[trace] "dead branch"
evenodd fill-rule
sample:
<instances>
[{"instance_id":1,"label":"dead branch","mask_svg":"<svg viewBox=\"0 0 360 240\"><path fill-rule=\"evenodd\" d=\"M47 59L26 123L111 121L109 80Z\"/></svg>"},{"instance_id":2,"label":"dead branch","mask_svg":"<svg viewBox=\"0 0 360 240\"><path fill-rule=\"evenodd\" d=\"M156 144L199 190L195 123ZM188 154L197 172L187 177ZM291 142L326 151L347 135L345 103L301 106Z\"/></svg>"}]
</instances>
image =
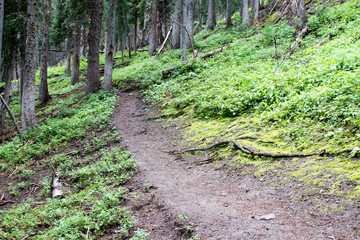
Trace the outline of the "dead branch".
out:
<instances>
[{"instance_id":1,"label":"dead branch","mask_svg":"<svg viewBox=\"0 0 360 240\"><path fill-rule=\"evenodd\" d=\"M287 54L285 56L285 60L291 57L291 56L294 52L295 49L298 44L299 41L306 35L308 31L308 27L310 26L306 25L295 40L291 45L289 50Z\"/></svg>"},{"instance_id":2,"label":"dead branch","mask_svg":"<svg viewBox=\"0 0 360 240\"><path fill-rule=\"evenodd\" d=\"M309 25L307 24L303 29L295 40L291 45L287 53L284 57L282 61L281 61L279 65L275 70L275 74L277 74L281 67L284 62L291 57L291 56L294 52L296 47L297 46L299 41L303 38L304 38L308 31L308 29Z\"/></svg>"},{"instance_id":3,"label":"dead branch","mask_svg":"<svg viewBox=\"0 0 360 240\"><path fill-rule=\"evenodd\" d=\"M10 200L8 201L2 202L1 201L0 206L3 206L7 204L12 204L16 202Z\"/></svg>"},{"instance_id":4,"label":"dead branch","mask_svg":"<svg viewBox=\"0 0 360 240\"><path fill-rule=\"evenodd\" d=\"M165 119L178 117L184 114L186 112L182 111L179 111L179 112L171 114L166 114L154 117L151 117L146 120L148 121L152 121L160 119Z\"/></svg>"},{"instance_id":5,"label":"dead branch","mask_svg":"<svg viewBox=\"0 0 360 240\"><path fill-rule=\"evenodd\" d=\"M0 93L0 98L2 103L5 107L9 114L16 129L20 136L21 139L22 136L22 132L20 127L19 126L13 113L9 107L5 100Z\"/></svg>"},{"instance_id":6,"label":"dead branch","mask_svg":"<svg viewBox=\"0 0 360 240\"><path fill-rule=\"evenodd\" d=\"M190 34L189 34L188 30L185 25L183 25L175 21L173 21L174 23L184 28L188 36L189 40L191 44L192 50L193 53L194 51L193 39L192 39Z\"/></svg>"},{"instance_id":7,"label":"dead branch","mask_svg":"<svg viewBox=\"0 0 360 240\"><path fill-rule=\"evenodd\" d=\"M240 151L243 153L253 156L266 157L278 159L279 158L287 158L304 157L317 156L315 155L322 156L334 156L339 155L343 153L349 153L353 150L352 149L348 149L337 152L331 153L327 153L325 149L319 152L312 153L306 154L297 153L291 154L274 154L263 152L256 152L250 148L246 146L241 146L235 141L227 140L229 141L221 141L212 145L208 147L202 148L193 148L185 150L182 151L182 153L190 152L203 151L207 151L212 149L218 147L226 145L233 144L235 149Z\"/></svg>"},{"instance_id":8,"label":"dead branch","mask_svg":"<svg viewBox=\"0 0 360 240\"><path fill-rule=\"evenodd\" d=\"M327 36L321 41L316 45L316 47L320 47L321 46L329 39L331 39L332 36L330 34Z\"/></svg>"},{"instance_id":9,"label":"dead branch","mask_svg":"<svg viewBox=\"0 0 360 240\"><path fill-rule=\"evenodd\" d=\"M160 49L156 55L155 58L156 61L163 50L167 42L172 31L172 27L171 25L169 32L168 32L166 37Z\"/></svg>"}]
</instances>

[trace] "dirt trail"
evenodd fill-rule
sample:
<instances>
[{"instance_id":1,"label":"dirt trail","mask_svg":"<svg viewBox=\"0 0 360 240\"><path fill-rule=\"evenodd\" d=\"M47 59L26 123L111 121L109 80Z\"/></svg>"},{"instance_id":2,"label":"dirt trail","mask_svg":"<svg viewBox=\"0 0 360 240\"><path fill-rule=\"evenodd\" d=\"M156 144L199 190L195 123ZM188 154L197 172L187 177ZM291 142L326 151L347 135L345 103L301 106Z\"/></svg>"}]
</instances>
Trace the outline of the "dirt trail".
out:
<instances>
[{"instance_id":1,"label":"dirt trail","mask_svg":"<svg viewBox=\"0 0 360 240\"><path fill-rule=\"evenodd\" d=\"M294 194L293 189L269 187L267 183L259 181L251 175L245 176L239 176L226 171L218 171L208 167L200 167L191 165L184 161L177 160L170 152L174 150L180 150L171 138L175 131L164 127L166 122L148 121L148 110L146 105L142 103L137 92L120 92L119 106L114 111L113 121L123 138L124 144L133 155L140 166L136 179L138 184L153 184L156 189L156 195L147 206L139 208L135 213L141 227L148 228L151 232L151 239L179 239L180 237L176 232L174 225L175 215L186 215L194 224L195 232L203 239L209 240L214 239L360 239L358 234L359 218L355 211L348 212L344 215L321 215L312 208L310 203L290 200ZM273 213L277 216L272 220L259 220L257 216Z\"/></svg>"}]
</instances>

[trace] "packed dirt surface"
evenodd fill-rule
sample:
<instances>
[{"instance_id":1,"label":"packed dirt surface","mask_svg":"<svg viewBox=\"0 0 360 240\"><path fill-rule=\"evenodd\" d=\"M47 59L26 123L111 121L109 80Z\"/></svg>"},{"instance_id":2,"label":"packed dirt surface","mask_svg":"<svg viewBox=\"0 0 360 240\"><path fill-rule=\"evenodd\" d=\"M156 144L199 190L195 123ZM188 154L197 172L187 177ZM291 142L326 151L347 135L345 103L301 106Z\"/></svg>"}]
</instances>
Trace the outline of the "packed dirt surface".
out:
<instances>
[{"instance_id":1,"label":"packed dirt surface","mask_svg":"<svg viewBox=\"0 0 360 240\"><path fill-rule=\"evenodd\" d=\"M190 237L191 228L195 229L191 236L197 235L202 239L210 240L215 239L351 239L360 239L360 218L358 209L354 207L342 214L326 214L318 212L309 201L298 201L292 200L296 190L286 187L270 187L267 181L262 182L252 175L239 175L227 170L217 170L209 166L196 166L173 153L181 150L181 134L177 133L175 127L167 121L148 121L150 107L142 102L137 92L122 91L112 119L123 139L124 144L127 150L132 153L139 165L139 170L130 188L139 194L148 192L147 196L139 196L132 204L132 208L138 221L137 227L145 228L151 233L150 238L155 240L166 239L184 239ZM186 216L189 222L180 224L179 215ZM190 222L194 223L192 228Z\"/></svg>"}]
</instances>

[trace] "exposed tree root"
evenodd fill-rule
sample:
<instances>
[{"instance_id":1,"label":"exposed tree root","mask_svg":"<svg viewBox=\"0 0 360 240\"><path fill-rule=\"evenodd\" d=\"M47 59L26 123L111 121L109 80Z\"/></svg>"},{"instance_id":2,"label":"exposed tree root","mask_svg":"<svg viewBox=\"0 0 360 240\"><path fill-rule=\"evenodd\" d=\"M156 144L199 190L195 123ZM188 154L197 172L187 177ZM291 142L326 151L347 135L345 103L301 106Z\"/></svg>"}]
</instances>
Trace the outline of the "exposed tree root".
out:
<instances>
[{"instance_id":1,"label":"exposed tree root","mask_svg":"<svg viewBox=\"0 0 360 240\"><path fill-rule=\"evenodd\" d=\"M151 117L146 120L149 121L153 121L155 120L162 119L175 118L180 116L184 114L186 112L182 111L179 111L179 112L171 114L166 114L154 117Z\"/></svg>"},{"instance_id":2,"label":"exposed tree root","mask_svg":"<svg viewBox=\"0 0 360 240\"><path fill-rule=\"evenodd\" d=\"M230 140L226 141L221 141L211 146L203 148L193 148L185 150L182 151L182 153L190 152L203 151L207 151L214 148L226 145L233 144L235 149L241 151L241 152L252 156L267 157L276 159L279 158L289 158L300 157L321 156L335 156L339 155L343 153L349 153L353 150L352 149L348 149L336 152L331 153L327 153L325 149L318 152L306 154L297 153L291 154L274 154L263 152L256 152L250 148L246 146L241 146L235 141Z\"/></svg>"}]
</instances>

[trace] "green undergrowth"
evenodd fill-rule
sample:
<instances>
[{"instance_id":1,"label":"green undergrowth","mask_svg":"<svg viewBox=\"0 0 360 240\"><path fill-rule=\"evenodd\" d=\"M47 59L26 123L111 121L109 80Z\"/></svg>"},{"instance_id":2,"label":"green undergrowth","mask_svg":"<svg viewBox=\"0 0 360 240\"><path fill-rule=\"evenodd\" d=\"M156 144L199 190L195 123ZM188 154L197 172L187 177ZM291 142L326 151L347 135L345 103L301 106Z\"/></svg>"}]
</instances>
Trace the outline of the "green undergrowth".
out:
<instances>
[{"instance_id":1,"label":"green undergrowth","mask_svg":"<svg viewBox=\"0 0 360 240\"><path fill-rule=\"evenodd\" d=\"M49 69L49 90L52 98L46 105L36 104L38 126L26 132L23 138L16 137L2 142L0 149L0 174L7 177L0 184L0 192L4 194L4 200L15 203L0 210L0 239L98 239L110 235L122 239L131 237L135 220L124 204L126 195L128 191L123 185L131 179L136 170L136 164L132 156L119 147L121 138L110 119L118 99L117 91L107 92L101 90L93 94L86 95L79 89L83 86L82 82L74 86L70 86L70 77L62 75L64 70L63 65ZM55 172L64 186L64 199L51 199L51 192L52 176ZM18 119L21 114L19 96L15 95L10 105ZM147 235L139 230L136 236Z\"/></svg>"},{"instance_id":2,"label":"green undergrowth","mask_svg":"<svg viewBox=\"0 0 360 240\"><path fill-rule=\"evenodd\" d=\"M130 154L124 152L119 148L112 148L110 151L105 149L99 153L98 160L94 162L94 159L85 165L82 161L82 158L67 158L57 155L49 160L53 167L59 167L59 176L64 178L64 174L71 179L68 183L72 186L65 189L64 193L66 197L63 199L47 199L45 204L38 205L33 199L28 199L24 202L9 210L0 211L1 224L0 225L0 235L2 239L21 239L25 237L32 239L83 239L87 236L94 238L114 230L119 238L127 237L134 224L134 220L130 212L125 208L121 206L127 192L121 185L131 178L134 172L135 167L135 163ZM51 182L46 178L42 180L44 187L43 193L50 194ZM67 173L68 168L72 170ZM68 165L67 169L63 166Z\"/></svg>"},{"instance_id":3,"label":"green undergrowth","mask_svg":"<svg viewBox=\"0 0 360 240\"><path fill-rule=\"evenodd\" d=\"M123 70L121 79L132 80L143 83L143 96L147 101L160 104L164 113L173 116L180 112L186 113L180 119L186 125L192 125L184 129L184 134L187 139L187 147L208 146L223 140L233 140L239 137L252 136L259 139L237 139L238 143L258 151L272 153L313 153L322 151L333 152L360 147L360 63L360 32L358 28L360 21L359 2L355 0L325 2L311 1L309 12L309 33L300 42L290 59L282 60L299 32L282 20L275 24L270 19L263 26L251 28L245 31L236 27L228 29L221 27L213 31L203 30L195 36L194 46L204 52L227 46L225 50L205 60L196 60L191 65L177 63L165 57L180 58L180 52L167 49L157 62L145 55ZM261 178L277 172L280 178L297 182L306 188L325 192L331 195L341 195L355 200L360 198L358 171L359 173L358 155L343 154L333 158L314 157L297 161L254 158L235 152L230 147L221 154L240 169L249 169ZM161 79L161 71L175 64L179 67L166 79ZM316 45L324 39L324 45Z\"/></svg>"}]
</instances>

